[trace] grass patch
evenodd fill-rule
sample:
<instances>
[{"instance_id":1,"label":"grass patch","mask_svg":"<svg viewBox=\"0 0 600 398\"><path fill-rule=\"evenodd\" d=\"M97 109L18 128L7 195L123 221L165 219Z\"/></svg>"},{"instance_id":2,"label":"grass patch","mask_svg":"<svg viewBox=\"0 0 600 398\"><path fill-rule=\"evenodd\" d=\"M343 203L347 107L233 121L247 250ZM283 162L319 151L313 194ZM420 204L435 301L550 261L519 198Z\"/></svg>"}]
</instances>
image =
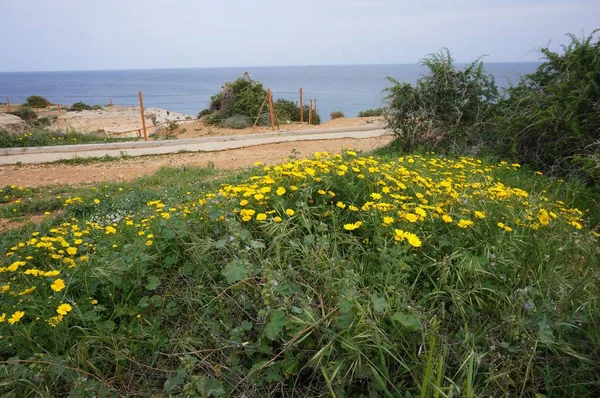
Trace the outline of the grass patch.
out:
<instances>
[{"instance_id":1,"label":"grass patch","mask_svg":"<svg viewBox=\"0 0 600 398\"><path fill-rule=\"evenodd\" d=\"M85 134L76 132L58 133L49 131L42 128L28 130L25 134L16 135L0 129L0 148L31 147L65 145L88 144L100 143L127 142L137 141L138 138L109 137L99 134Z\"/></svg>"},{"instance_id":2,"label":"grass patch","mask_svg":"<svg viewBox=\"0 0 600 398\"><path fill-rule=\"evenodd\" d=\"M4 322L0 323L3 394L87 395L265 396L270 394L308 396L533 396L596 395L600 391L599 270L598 233L592 232L585 211L576 209L582 187L548 178L514 164L469 158L443 158L432 155L397 156L389 152L366 158L349 151L343 157L326 154L224 177L212 168L165 169L134 182L64 190L62 219L36 226L29 225L0 235L2 308Z\"/></svg>"}]
</instances>

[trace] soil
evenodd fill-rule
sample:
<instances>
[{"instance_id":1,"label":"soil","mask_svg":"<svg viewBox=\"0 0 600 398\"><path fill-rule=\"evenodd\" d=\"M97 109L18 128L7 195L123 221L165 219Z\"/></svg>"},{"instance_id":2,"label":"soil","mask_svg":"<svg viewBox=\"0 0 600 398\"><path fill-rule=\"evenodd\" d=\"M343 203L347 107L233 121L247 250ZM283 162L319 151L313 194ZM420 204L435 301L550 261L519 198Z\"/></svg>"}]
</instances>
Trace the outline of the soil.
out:
<instances>
[{"instance_id":1,"label":"soil","mask_svg":"<svg viewBox=\"0 0 600 398\"><path fill-rule=\"evenodd\" d=\"M229 170L239 169L251 166L257 161L267 165L284 162L293 152L298 157L310 155L317 151L327 151L331 153L338 153L345 149L351 149L361 151L369 151L388 144L393 138L387 135L382 137L363 139L340 139L290 142L271 144L214 152L186 153L140 157L132 159L123 159L112 162L75 165L53 164L40 164L0 166L0 186L14 184L26 187L35 187L67 184L76 186L105 181L126 181L135 179L141 176L151 174L163 166L182 166L189 165L205 167L210 164L220 169ZM234 130L239 135L241 130ZM340 127L327 125L327 127Z\"/></svg>"}]
</instances>

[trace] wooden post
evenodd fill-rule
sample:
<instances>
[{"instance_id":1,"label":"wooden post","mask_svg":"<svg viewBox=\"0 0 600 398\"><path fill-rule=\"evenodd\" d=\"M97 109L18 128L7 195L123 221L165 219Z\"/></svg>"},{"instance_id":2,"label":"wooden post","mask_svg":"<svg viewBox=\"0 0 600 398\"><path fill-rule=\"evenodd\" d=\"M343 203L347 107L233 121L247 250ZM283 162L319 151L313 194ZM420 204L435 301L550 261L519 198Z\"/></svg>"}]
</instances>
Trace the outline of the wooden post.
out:
<instances>
[{"instance_id":1,"label":"wooden post","mask_svg":"<svg viewBox=\"0 0 600 398\"><path fill-rule=\"evenodd\" d=\"M58 112L61 113L62 113L61 110L61 106L62 105L58 104Z\"/></svg>"},{"instance_id":2,"label":"wooden post","mask_svg":"<svg viewBox=\"0 0 600 398\"><path fill-rule=\"evenodd\" d=\"M313 101L311 98L310 102L309 111L309 117L308 124L311 125L312 125L312 113L313 105Z\"/></svg>"},{"instance_id":3,"label":"wooden post","mask_svg":"<svg viewBox=\"0 0 600 398\"><path fill-rule=\"evenodd\" d=\"M314 112L316 115L317 109L317 101L315 98L314 103Z\"/></svg>"},{"instance_id":4,"label":"wooden post","mask_svg":"<svg viewBox=\"0 0 600 398\"><path fill-rule=\"evenodd\" d=\"M7 101L7 111L10 112L11 110L10 100L7 98L6 97Z\"/></svg>"},{"instance_id":5,"label":"wooden post","mask_svg":"<svg viewBox=\"0 0 600 398\"><path fill-rule=\"evenodd\" d=\"M268 99L269 103L270 119L272 130L275 131L274 109L273 105L272 94L270 89L268 89Z\"/></svg>"},{"instance_id":6,"label":"wooden post","mask_svg":"<svg viewBox=\"0 0 600 398\"><path fill-rule=\"evenodd\" d=\"M111 106L113 106L112 99L113 98L109 98L109 106L113 107Z\"/></svg>"},{"instance_id":7,"label":"wooden post","mask_svg":"<svg viewBox=\"0 0 600 398\"><path fill-rule=\"evenodd\" d=\"M266 95L260 108L254 123L253 128L253 129L255 128L257 124L265 104L268 98L268 95Z\"/></svg>"},{"instance_id":8,"label":"wooden post","mask_svg":"<svg viewBox=\"0 0 600 398\"><path fill-rule=\"evenodd\" d=\"M300 88L300 123L303 123L303 90L304 89Z\"/></svg>"},{"instance_id":9,"label":"wooden post","mask_svg":"<svg viewBox=\"0 0 600 398\"><path fill-rule=\"evenodd\" d=\"M37 116L39 117L39 111L37 106L35 107Z\"/></svg>"},{"instance_id":10,"label":"wooden post","mask_svg":"<svg viewBox=\"0 0 600 398\"><path fill-rule=\"evenodd\" d=\"M144 136L144 140L147 141L147 132L145 120L143 103L142 94L141 90L140 92L138 92L140 108L141 113L142 125Z\"/></svg>"}]
</instances>

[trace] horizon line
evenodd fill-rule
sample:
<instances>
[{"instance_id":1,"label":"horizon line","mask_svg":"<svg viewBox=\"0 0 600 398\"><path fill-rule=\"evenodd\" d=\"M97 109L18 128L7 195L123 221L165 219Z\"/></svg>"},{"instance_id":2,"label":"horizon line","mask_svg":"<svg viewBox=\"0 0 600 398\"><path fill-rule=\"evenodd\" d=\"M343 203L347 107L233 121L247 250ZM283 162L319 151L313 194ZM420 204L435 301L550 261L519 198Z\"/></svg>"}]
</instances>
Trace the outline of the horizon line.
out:
<instances>
[{"instance_id":1,"label":"horizon line","mask_svg":"<svg viewBox=\"0 0 600 398\"><path fill-rule=\"evenodd\" d=\"M413 62L411 63L386 63L352 64L314 64L292 65L265 65L243 66L211 66L189 67L168 67L146 68L132 68L96 69L52 70L31 70L19 71L15 70L9 71L0 71L0 74L7 73L49 73L72 72L105 72L128 71L140 71L163 70L181 70L204 69L229 69L252 68L270 68L293 67L329 67L352 66L382 66L405 65L417 65L421 62ZM542 61L493 61L486 64L501 64L516 63L520 64L535 63L542 63ZM472 62L453 62L457 65L468 64Z\"/></svg>"}]
</instances>

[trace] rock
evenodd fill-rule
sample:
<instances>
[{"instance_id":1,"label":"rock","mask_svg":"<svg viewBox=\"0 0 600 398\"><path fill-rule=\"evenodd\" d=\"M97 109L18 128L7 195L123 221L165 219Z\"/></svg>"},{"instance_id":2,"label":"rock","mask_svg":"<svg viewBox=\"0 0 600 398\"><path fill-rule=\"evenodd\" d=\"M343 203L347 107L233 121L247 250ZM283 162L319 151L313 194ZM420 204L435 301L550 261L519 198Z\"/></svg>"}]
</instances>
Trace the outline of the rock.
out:
<instances>
[{"instance_id":1,"label":"rock","mask_svg":"<svg viewBox=\"0 0 600 398\"><path fill-rule=\"evenodd\" d=\"M10 114L4 113L0 113L0 129L4 129L13 134L20 134L24 133L27 123L23 120L17 116Z\"/></svg>"}]
</instances>

